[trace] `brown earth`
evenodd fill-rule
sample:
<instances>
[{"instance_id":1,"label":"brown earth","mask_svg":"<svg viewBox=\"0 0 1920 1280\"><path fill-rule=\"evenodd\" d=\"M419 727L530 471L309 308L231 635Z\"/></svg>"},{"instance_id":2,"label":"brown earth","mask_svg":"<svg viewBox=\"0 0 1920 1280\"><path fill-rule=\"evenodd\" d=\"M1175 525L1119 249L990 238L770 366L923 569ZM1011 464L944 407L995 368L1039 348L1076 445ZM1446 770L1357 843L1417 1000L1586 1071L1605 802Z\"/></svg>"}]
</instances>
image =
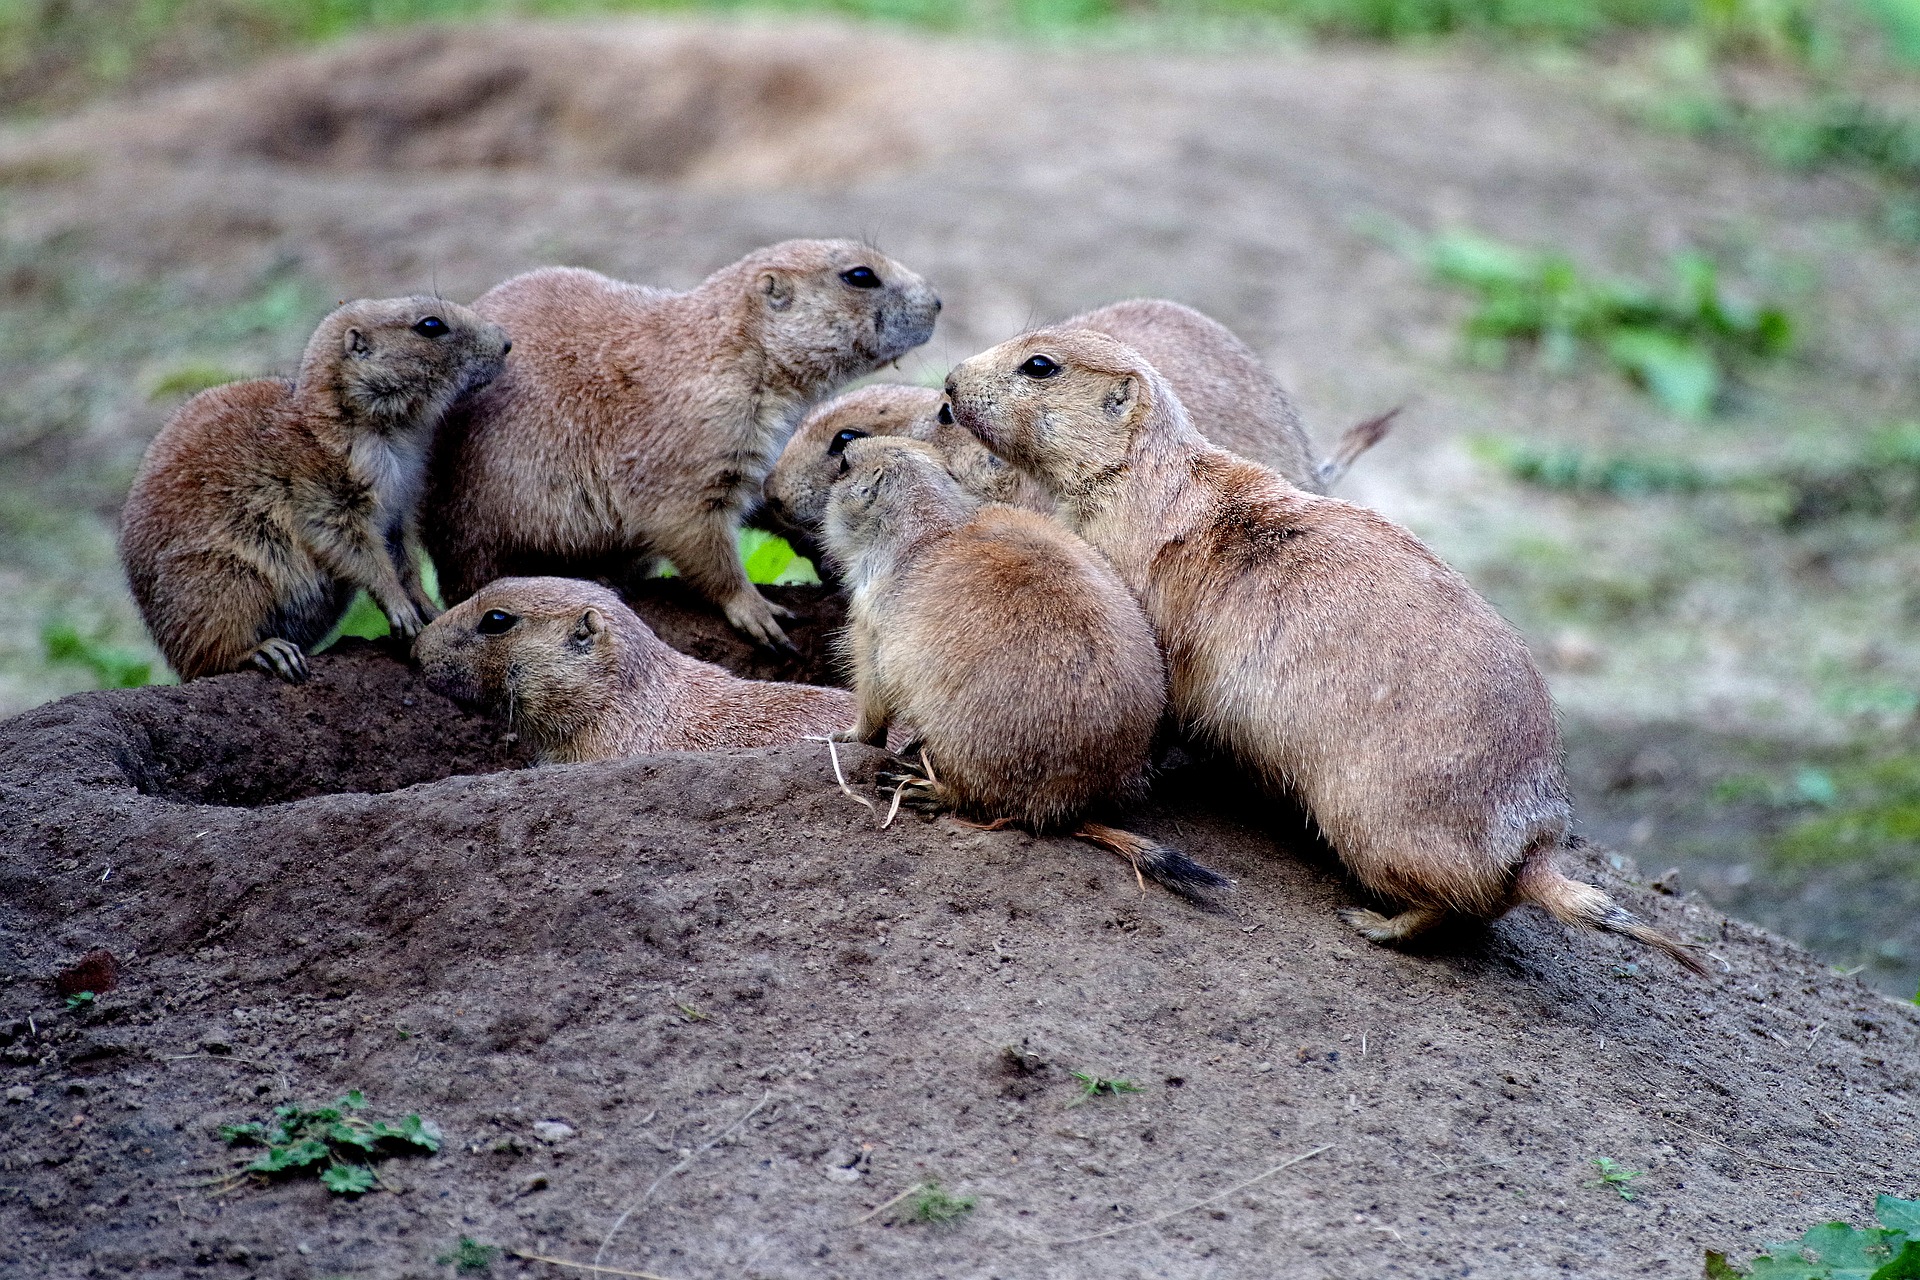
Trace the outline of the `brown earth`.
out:
<instances>
[{"instance_id":1,"label":"brown earth","mask_svg":"<svg viewBox=\"0 0 1920 1280\"><path fill-rule=\"evenodd\" d=\"M1142 825L1238 881L1224 914L1139 890L1118 862L1084 845L913 818L886 829L838 792L818 746L522 769L499 727L460 713L374 645L353 640L316 659L314 681L298 689L252 674L64 699L0 724L0 1085L0 1272L10 1276L433 1276L458 1237L669 1277L1694 1275L1705 1247L1742 1249L1835 1216L1860 1219L1874 1190L1913 1195L1920 1156L1920 1015L1841 977L1797 947L1687 897L1662 897L1597 849L1581 869L1634 909L1711 949L1717 976L1701 982L1608 938L1576 936L1528 912L1407 956L1360 943L1332 914L1354 894L1292 819L1201 764L1169 773ZM353 1087L379 1112L418 1111L445 1129L441 1154L382 1166L394 1188L349 1203L309 1184L209 1186L239 1159L215 1134L287 1100L322 1101ZM944 1229L866 1214L929 1177L978 1200L972 1215ZM119 984L87 1012L63 1012L55 975L99 947L118 958ZM1599 1155L1645 1173L1631 1202L1592 1182ZM1142 1092L1075 1104L1075 1071L1137 1082ZM668 635L698 632L683 606L648 598L640 606ZM851 747L842 754L863 791L882 756ZM824 605L797 631L817 668ZM493 1274L566 1274L538 1262L501 1261Z\"/></svg>"}]
</instances>

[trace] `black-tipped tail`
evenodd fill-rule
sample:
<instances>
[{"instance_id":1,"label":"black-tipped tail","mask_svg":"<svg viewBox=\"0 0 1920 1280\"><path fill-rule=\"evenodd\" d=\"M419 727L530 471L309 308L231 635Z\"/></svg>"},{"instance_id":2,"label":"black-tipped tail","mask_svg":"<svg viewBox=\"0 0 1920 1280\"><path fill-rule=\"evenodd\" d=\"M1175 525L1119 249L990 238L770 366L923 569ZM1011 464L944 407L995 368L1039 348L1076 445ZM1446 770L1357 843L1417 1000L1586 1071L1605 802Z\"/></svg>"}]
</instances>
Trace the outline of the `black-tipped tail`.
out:
<instances>
[{"instance_id":1,"label":"black-tipped tail","mask_svg":"<svg viewBox=\"0 0 1920 1280\"><path fill-rule=\"evenodd\" d=\"M1405 406L1400 406L1357 424L1343 433L1332 456L1317 467L1317 477L1323 487L1329 490L1342 478L1358 458L1377 444L1389 433L1393 422Z\"/></svg>"},{"instance_id":2,"label":"black-tipped tail","mask_svg":"<svg viewBox=\"0 0 1920 1280\"><path fill-rule=\"evenodd\" d=\"M1195 861L1179 851L1128 831L1095 823L1084 823L1074 835L1125 858L1143 880L1149 880L1190 902L1209 909L1218 909L1213 893L1230 888L1231 883L1226 877Z\"/></svg>"},{"instance_id":3,"label":"black-tipped tail","mask_svg":"<svg viewBox=\"0 0 1920 1280\"><path fill-rule=\"evenodd\" d=\"M1696 974L1708 975L1708 968L1689 947L1641 920L1593 886L1569 879L1553 868L1545 857L1536 857L1523 867L1515 886L1515 900L1536 903L1562 922L1626 936L1662 952Z\"/></svg>"}]
</instances>

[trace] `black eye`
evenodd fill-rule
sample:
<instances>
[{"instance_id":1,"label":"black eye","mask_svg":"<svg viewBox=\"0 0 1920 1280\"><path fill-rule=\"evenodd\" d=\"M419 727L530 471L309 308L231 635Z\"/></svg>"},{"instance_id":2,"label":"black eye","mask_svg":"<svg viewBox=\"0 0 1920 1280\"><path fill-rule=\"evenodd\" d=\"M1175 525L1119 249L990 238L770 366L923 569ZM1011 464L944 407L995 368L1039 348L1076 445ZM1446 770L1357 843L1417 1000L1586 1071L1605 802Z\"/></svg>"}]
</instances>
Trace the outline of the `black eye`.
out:
<instances>
[{"instance_id":1,"label":"black eye","mask_svg":"<svg viewBox=\"0 0 1920 1280\"><path fill-rule=\"evenodd\" d=\"M938 408L937 421L943 425L952 425L955 420L949 403L943 401Z\"/></svg>"},{"instance_id":2,"label":"black eye","mask_svg":"<svg viewBox=\"0 0 1920 1280\"><path fill-rule=\"evenodd\" d=\"M1051 377L1060 372L1060 366L1053 360L1043 355L1034 355L1025 361L1017 370L1021 375L1035 379L1043 379Z\"/></svg>"},{"instance_id":3,"label":"black eye","mask_svg":"<svg viewBox=\"0 0 1920 1280\"><path fill-rule=\"evenodd\" d=\"M835 434L828 446L827 452L828 456L841 456L848 444L855 440L867 437L869 433L855 429L843 429Z\"/></svg>"},{"instance_id":4,"label":"black eye","mask_svg":"<svg viewBox=\"0 0 1920 1280\"><path fill-rule=\"evenodd\" d=\"M437 316L428 316L415 323L412 327L414 332L426 337L435 338L442 336L449 332L449 327L444 320Z\"/></svg>"},{"instance_id":5,"label":"black eye","mask_svg":"<svg viewBox=\"0 0 1920 1280\"><path fill-rule=\"evenodd\" d=\"M485 612L475 629L482 635L498 635L510 630L520 619L516 616L498 609Z\"/></svg>"},{"instance_id":6,"label":"black eye","mask_svg":"<svg viewBox=\"0 0 1920 1280\"><path fill-rule=\"evenodd\" d=\"M854 288L865 289L880 288L882 282L877 274L868 266L857 266L841 273L840 277L844 283Z\"/></svg>"}]
</instances>

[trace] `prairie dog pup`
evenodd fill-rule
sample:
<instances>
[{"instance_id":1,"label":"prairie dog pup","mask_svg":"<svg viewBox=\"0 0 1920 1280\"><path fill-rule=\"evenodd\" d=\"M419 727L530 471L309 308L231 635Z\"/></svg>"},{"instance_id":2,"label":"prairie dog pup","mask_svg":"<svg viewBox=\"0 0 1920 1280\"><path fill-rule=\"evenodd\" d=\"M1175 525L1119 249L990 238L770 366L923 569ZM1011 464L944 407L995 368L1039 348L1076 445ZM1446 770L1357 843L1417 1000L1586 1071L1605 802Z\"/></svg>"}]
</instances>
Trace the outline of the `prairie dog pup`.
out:
<instances>
[{"instance_id":1,"label":"prairie dog pup","mask_svg":"<svg viewBox=\"0 0 1920 1280\"><path fill-rule=\"evenodd\" d=\"M308 674L305 651L340 620L357 588L367 588L397 634L411 639L436 611L417 578L417 513L433 432L455 400L493 379L511 345L505 331L466 308L430 296L348 303L327 316L312 336L294 381L264 379L229 384L196 394L172 416L148 448L122 514L120 553L134 595L154 639L183 680L254 664L296 683Z\"/></svg>"},{"instance_id":2,"label":"prairie dog pup","mask_svg":"<svg viewBox=\"0 0 1920 1280\"><path fill-rule=\"evenodd\" d=\"M882 745L896 720L922 749L929 776L902 781L922 802L1040 831L1067 830L1130 858L1138 871L1190 897L1225 881L1176 852L1125 832L1081 822L1090 807L1123 805L1145 793L1151 742L1165 706L1164 668L1149 623L1122 582L1094 551L1048 517L998 504L985 504L959 487L936 449L916 441L877 438L851 441L842 453L848 471L834 486L826 521L826 543L850 590L847 656L854 676L859 718L836 738Z\"/></svg>"},{"instance_id":3,"label":"prairie dog pup","mask_svg":"<svg viewBox=\"0 0 1920 1280\"><path fill-rule=\"evenodd\" d=\"M842 473L842 452L849 441L865 437L902 437L933 445L963 489L982 500L1001 502L1045 513L1052 511L1052 500L1040 485L987 450L975 437L954 425L937 421L943 394L936 389L880 383L848 392L814 409L794 433L765 481L763 516L801 552L817 559L830 488Z\"/></svg>"},{"instance_id":4,"label":"prairie dog pup","mask_svg":"<svg viewBox=\"0 0 1920 1280\"><path fill-rule=\"evenodd\" d=\"M1565 922L1627 934L1700 971L1692 952L1553 867L1552 853L1568 843L1571 812L1551 698L1522 640L1466 582L1405 531L1364 508L1303 492L1273 472L1218 449L1195 431L1170 384L1136 353L1103 334L1044 329L993 349L956 367L946 384L953 415L997 453L1034 474L1056 494L1062 519L1100 549L1142 601L1168 656L1174 713L1189 729L1225 747L1269 786L1302 800L1352 873L1367 889L1408 908L1390 919L1369 910L1342 913L1366 937L1381 942L1405 941L1454 914L1493 919L1521 902L1534 902Z\"/></svg>"},{"instance_id":5,"label":"prairie dog pup","mask_svg":"<svg viewBox=\"0 0 1920 1280\"><path fill-rule=\"evenodd\" d=\"M771 745L827 734L847 723L854 701L844 690L740 679L718 667L681 654L663 643L613 592L596 584L565 578L506 578L487 585L425 628L414 645L414 657L432 688L464 704L503 714L528 739L541 763L581 762L663 751L702 751Z\"/></svg>"},{"instance_id":6,"label":"prairie dog pup","mask_svg":"<svg viewBox=\"0 0 1920 1280\"><path fill-rule=\"evenodd\" d=\"M840 386L904 354L931 337L940 299L921 278L866 246L850 241L793 240L758 250L682 294L630 284L579 268L545 268L510 279L476 301L475 310L515 331L517 347L504 372L437 451L427 539L450 601L463 598L498 576L535 572L622 576L650 557L664 556L746 636L765 645L786 643L771 606L749 582L736 550L736 534L780 448L808 407Z\"/></svg>"}]
</instances>

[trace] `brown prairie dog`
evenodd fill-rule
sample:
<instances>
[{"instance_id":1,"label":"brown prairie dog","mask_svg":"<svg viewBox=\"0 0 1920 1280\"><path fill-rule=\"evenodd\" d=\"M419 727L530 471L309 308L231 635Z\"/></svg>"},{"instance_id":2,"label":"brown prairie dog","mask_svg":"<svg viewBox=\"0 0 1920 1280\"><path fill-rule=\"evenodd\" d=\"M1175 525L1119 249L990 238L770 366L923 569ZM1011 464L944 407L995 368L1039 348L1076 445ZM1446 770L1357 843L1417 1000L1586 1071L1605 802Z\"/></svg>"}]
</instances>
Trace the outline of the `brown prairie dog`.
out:
<instances>
[{"instance_id":1,"label":"brown prairie dog","mask_svg":"<svg viewBox=\"0 0 1920 1280\"><path fill-rule=\"evenodd\" d=\"M438 618L415 642L414 657L431 687L459 702L505 715L512 727L525 735L541 763L574 763L665 751L701 751L773 745L823 736L843 726L853 713L853 699L845 690L743 679L667 647L610 589L577 579L536 577L495 580Z\"/></svg>"},{"instance_id":2,"label":"brown prairie dog","mask_svg":"<svg viewBox=\"0 0 1920 1280\"><path fill-rule=\"evenodd\" d=\"M1289 395L1233 332L1194 309L1170 301L1145 299L1122 302L1081 314L1057 327L1100 331L1134 348L1170 381L1204 436L1224 449L1272 467L1301 487L1323 493L1344 474L1354 460L1387 434L1393 414L1359 424L1345 433L1333 459L1317 463ZM863 436L905 436L935 445L964 489L982 498L1050 513L1053 501L1041 486L1004 464L940 414L941 393L917 387L887 384L860 388L821 405L796 430L765 481L765 521L810 556L816 546L828 490L840 472L834 442Z\"/></svg>"},{"instance_id":3,"label":"brown prairie dog","mask_svg":"<svg viewBox=\"0 0 1920 1280\"><path fill-rule=\"evenodd\" d=\"M1318 462L1291 397L1255 355L1230 329L1195 309L1166 300L1138 299L1110 305L1077 315L1051 328L1100 332L1133 349L1173 386L1195 428L1212 444L1275 470L1298 487L1325 494L1347 472L1353 461L1387 434L1394 413L1359 423L1344 433L1332 458Z\"/></svg>"},{"instance_id":4,"label":"brown prairie dog","mask_svg":"<svg viewBox=\"0 0 1920 1280\"><path fill-rule=\"evenodd\" d=\"M1137 836L1081 821L1090 809L1125 805L1145 793L1151 743L1165 707L1164 667L1149 623L1122 582L1093 550L1048 517L1000 504L985 504L959 487L936 449L918 441L876 438L852 441L842 453L846 471L833 487L826 520L826 544L850 591L847 655L856 687L858 719L835 738L881 745L896 722L923 751L929 776L903 780L925 804L1040 831L1069 830L1130 858L1137 870L1188 896L1225 881L1173 851Z\"/></svg>"},{"instance_id":5,"label":"brown prairie dog","mask_svg":"<svg viewBox=\"0 0 1920 1280\"><path fill-rule=\"evenodd\" d=\"M449 600L462 599L496 576L544 572L622 578L653 557L665 557L743 633L760 644L785 644L772 607L748 581L735 544L740 524L787 437L812 403L925 342L931 335L940 300L922 279L862 243L798 239L759 250L680 293L627 284L584 269L544 268L504 282L475 302L477 312L515 331L515 356L437 451L427 538Z\"/></svg>"},{"instance_id":6,"label":"brown prairie dog","mask_svg":"<svg viewBox=\"0 0 1920 1280\"><path fill-rule=\"evenodd\" d=\"M956 367L946 385L954 417L997 453L1036 476L1056 495L1062 519L1105 554L1145 606L1167 655L1174 714L1185 726L1228 750L1267 785L1302 800L1356 879L1406 910L1394 917L1354 909L1344 917L1375 942L1402 942L1456 915L1488 919L1533 901L1563 921L1630 935L1698 970L1690 951L1553 867L1552 853L1568 843L1571 809L1551 699L1523 641L1465 581L1404 530L1362 507L1304 492L1275 473L1213 446L1194 429L1171 386L1136 351L1090 331L1042 330L993 349Z\"/></svg>"},{"instance_id":7,"label":"brown prairie dog","mask_svg":"<svg viewBox=\"0 0 1920 1280\"><path fill-rule=\"evenodd\" d=\"M307 675L306 650L337 625L357 588L368 590L397 634L410 639L436 611L419 582L417 515L433 433L455 401L494 378L510 346L505 330L460 306L429 296L348 303L325 318L310 340L295 380L262 379L219 386L194 396L174 414L148 448L123 511L120 550L130 585L151 633L177 673L185 679L257 665L296 683Z\"/></svg>"}]
</instances>

